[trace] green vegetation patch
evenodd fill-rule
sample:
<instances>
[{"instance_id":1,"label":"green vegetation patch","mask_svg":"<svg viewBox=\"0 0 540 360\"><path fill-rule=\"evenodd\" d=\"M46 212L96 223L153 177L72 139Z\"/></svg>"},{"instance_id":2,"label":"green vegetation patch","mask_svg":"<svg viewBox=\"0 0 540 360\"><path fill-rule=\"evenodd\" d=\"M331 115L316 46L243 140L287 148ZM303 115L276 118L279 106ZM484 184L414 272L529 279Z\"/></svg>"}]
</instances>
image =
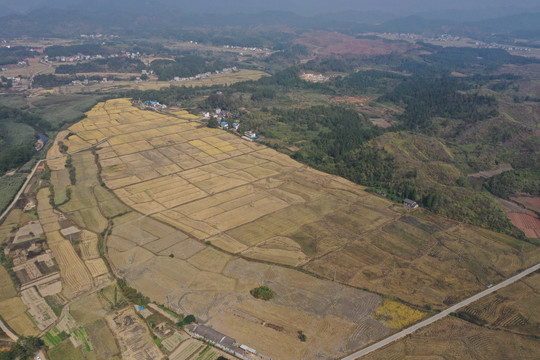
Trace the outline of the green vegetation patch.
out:
<instances>
[{"instance_id":1,"label":"green vegetation patch","mask_svg":"<svg viewBox=\"0 0 540 360\"><path fill-rule=\"evenodd\" d=\"M50 350L48 354L50 359L51 360L64 360L68 359L73 360L84 360L85 357L82 351L78 348L73 347L70 341L65 341L57 345L54 349Z\"/></svg>"},{"instance_id":2,"label":"green vegetation patch","mask_svg":"<svg viewBox=\"0 0 540 360\"><path fill-rule=\"evenodd\" d=\"M250 294L254 297L258 299L261 299L266 301L271 299L274 298L274 292L268 286L264 285L257 288L251 289Z\"/></svg>"},{"instance_id":3,"label":"green vegetation patch","mask_svg":"<svg viewBox=\"0 0 540 360\"><path fill-rule=\"evenodd\" d=\"M129 301L133 303L141 306L146 307L147 305L150 301L149 297L145 296L141 293L139 292L135 289L127 285L127 283L122 279L118 279L118 285L121 290L122 290L123 294Z\"/></svg>"},{"instance_id":4,"label":"green vegetation patch","mask_svg":"<svg viewBox=\"0 0 540 360\"><path fill-rule=\"evenodd\" d=\"M62 341L67 339L70 335L65 332L66 331L61 331L56 327L55 327L48 332L47 332L43 338L44 344L50 348L53 348L62 342Z\"/></svg>"}]
</instances>

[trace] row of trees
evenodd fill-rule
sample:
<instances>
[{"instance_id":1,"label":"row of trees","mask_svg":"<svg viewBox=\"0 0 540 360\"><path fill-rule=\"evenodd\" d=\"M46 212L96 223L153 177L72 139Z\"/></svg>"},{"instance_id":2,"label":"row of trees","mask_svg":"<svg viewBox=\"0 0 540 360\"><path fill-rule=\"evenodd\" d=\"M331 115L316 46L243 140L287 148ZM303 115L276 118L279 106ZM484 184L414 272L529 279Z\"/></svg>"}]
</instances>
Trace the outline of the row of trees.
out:
<instances>
[{"instance_id":1,"label":"row of trees","mask_svg":"<svg viewBox=\"0 0 540 360\"><path fill-rule=\"evenodd\" d=\"M139 60L127 58L128 57L118 57L120 58L99 59L88 62L83 62L72 65L61 65L56 68L55 73L58 74L70 74L74 75L78 73L106 72L127 73L139 73L147 67Z\"/></svg>"},{"instance_id":2,"label":"row of trees","mask_svg":"<svg viewBox=\"0 0 540 360\"><path fill-rule=\"evenodd\" d=\"M151 68L153 69L159 80L164 81L170 80L176 77L190 77L198 74L220 70L229 66L227 63L219 59L214 59L210 61L201 57L193 55L187 55L175 59L175 61L169 60L154 60L151 64Z\"/></svg>"},{"instance_id":3,"label":"row of trees","mask_svg":"<svg viewBox=\"0 0 540 360\"><path fill-rule=\"evenodd\" d=\"M36 337L30 336L32 337L20 337L16 344L8 351L0 351L0 360L24 360L33 359L36 354L39 350L44 344L42 340Z\"/></svg>"}]
</instances>

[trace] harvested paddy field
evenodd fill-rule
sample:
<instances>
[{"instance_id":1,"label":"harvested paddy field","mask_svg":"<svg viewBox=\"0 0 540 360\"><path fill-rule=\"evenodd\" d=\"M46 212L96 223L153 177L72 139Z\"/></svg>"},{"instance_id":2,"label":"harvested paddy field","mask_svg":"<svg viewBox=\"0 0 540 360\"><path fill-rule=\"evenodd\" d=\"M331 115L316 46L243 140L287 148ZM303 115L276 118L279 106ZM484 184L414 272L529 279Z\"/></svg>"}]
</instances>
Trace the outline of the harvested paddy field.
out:
<instances>
[{"instance_id":1,"label":"harvested paddy field","mask_svg":"<svg viewBox=\"0 0 540 360\"><path fill-rule=\"evenodd\" d=\"M519 334L535 336L540 336L540 273L537 272L526 278L512 285L502 289L464 308L460 313L464 318L481 325L485 325L491 328L496 328Z\"/></svg>"},{"instance_id":2,"label":"harvested paddy field","mask_svg":"<svg viewBox=\"0 0 540 360\"><path fill-rule=\"evenodd\" d=\"M87 118L68 129L75 134L64 141L71 152L100 142L96 150L102 182L132 211L118 213L106 243L110 262L132 287L181 313L192 313L202 322L275 359L338 357L359 348L423 317L423 313L398 302L383 303L382 297L340 283L398 297L418 306L444 307L484 288L487 283L497 282L538 261L540 250L536 246L507 236L450 221L422 211L408 211L386 200L365 192L364 188L340 178L316 171L259 144L245 141L225 131L200 127L198 122L137 109L125 98L99 104L87 113ZM91 200L82 207L92 212L114 198L97 189L92 154L87 151L73 156L74 165L84 162L89 183L77 180L77 184L94 184ZM270 286L275 292L275 299L266 302L252 298L248 291L262 284ZM307 342L298 341L298 330L307 334ZM326 280L281 265L301 268ZM80 207L72 205L68 212L75 213Z\"/></svg>"},{"instance_id":3,"label":"harvested paddy field","mask_svg":"<svg viewBox=\"0 0 540 360\"><path fill-rule=\"evenodd\" d=\"M537 359L540 341L532 337L513 334L481 327L460 319L449 317L435 323L414 333L406 338L365 356L361 359L371 360L396 359L416 359L475 360Z\"/></svg>"},{"instance_id":4,"label":"harvested paddy field","mask_svg":"<svg viewBox=\"0 0 540 360\"><path fill-rule=\"evenodd\" d=\"M128 99L118 99L99 104L87 113L88 117L70 128L74 134L66 142L70 151L106 140L97 150L103 182L128 206L145 215L172 226L202 243L207 242L228 253L263 261L303 267L324 277L360 287L396 296L419 305L433 304L440 306L454 302L482 288L486 283L495 282L535 262L540 254L540 249L511 237L460 224L419 211L409 214L394 209L391 202L365 192L363 188L343 179L313 170L275 151L255 143L248 142L221 130L198 127L199 123L134 108ZM157 242L151 250L155 254L174 248L174 240Z\"/></svg>"},{"instance_id":5,"label":"harvested paddy field","mask_svg":"<svg viewBox=\"0 0 540 360\"><path fill-rule=\"evenodd\" d=\"M65 296L72 298L83 292L90 290L93 285L92 277L90 272L76 252L71 242L63 237L60 232L59 213L54 210L48 201L50 192L48 188L43 188L37 193L38 205L38 215L41 222L46 233L47 243L52 251L60 269L62 279L63 291Z\"/></svg>"},{"instance_id":6,"label":"harvested paddy field","mask_svg":"<svg viewBox=\"0 0 540 360\"><path fill-rule=\"evenodd\" d=\"M97 344L94 347L95 354L98 359L110 359L114 354L119 354L119 350L114 336L105 319L110 310L110 306L108 302L95 293L78 299L70 305L70 311L74 319L83 326L87 333L89 339L92 344Z\"/></svg>"},{"instance_id":7,"label":"harvested paddy field","mask_svg":"<svg viewBox=\"0 0 540 360\"><path fill-rule=\"evenodd\" d=\"M26 313L28 309L19 297L13 297L0 302L0 315L4 321L8 324L13 331L20 335L27 336L35 336L40 332Z\"/></svg>"},{"instance_id":8,"label":"harvested paddy field","mask_svg":"<svg viewBox=\"0 0 540 360\"><path fill-rule=\"evenodd\" d=\"M135 313L132 307L127 307L112 314L107 317L108 323L120 344L122 356L122 358L127 360L132 359L149 359L158 360L164 357L156 345L152 340L150 332L146 326L142 321Z\"/></svg>"},{"instance_id":9,"label":"harvested paddy field","mask_svg":"<svg viewBox=\"0 0 540 360\"><path fill-rule=\"evenodd\" d=\"M419 330L411 335L364 357L369 360L382 359L481 359L492 360L519 359L538 359L537 349L540 345L540 314L538 310L540 306L540 274L537 272L474 303L461 310L457 315L461 318L448 317Z\"/></svg>"}]
</instances>

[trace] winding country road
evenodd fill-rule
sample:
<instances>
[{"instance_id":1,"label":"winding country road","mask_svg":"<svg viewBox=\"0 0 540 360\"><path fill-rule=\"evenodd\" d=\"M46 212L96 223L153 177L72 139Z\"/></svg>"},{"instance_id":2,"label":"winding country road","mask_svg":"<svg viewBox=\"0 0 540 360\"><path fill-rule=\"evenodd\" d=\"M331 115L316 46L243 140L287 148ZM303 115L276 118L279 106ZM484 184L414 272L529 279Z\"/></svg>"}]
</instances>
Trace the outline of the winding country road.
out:
<instances>
[{"instance_id":1,"label":"winding country road","mask_svg":"<svg viewBox=\"0 0 540 360\"><path fill-rule=\"evenodd\" d=\"M450 307L431 317L403 330L380 341L341 359L344 360L352 360L357 359L372 352L377 350L398 340L449 315L454 312L492 293L516 282L536 271L540 269L540 263L539 263L498 284L493 286L462 301Z\"/></svg>"}]
</instances>

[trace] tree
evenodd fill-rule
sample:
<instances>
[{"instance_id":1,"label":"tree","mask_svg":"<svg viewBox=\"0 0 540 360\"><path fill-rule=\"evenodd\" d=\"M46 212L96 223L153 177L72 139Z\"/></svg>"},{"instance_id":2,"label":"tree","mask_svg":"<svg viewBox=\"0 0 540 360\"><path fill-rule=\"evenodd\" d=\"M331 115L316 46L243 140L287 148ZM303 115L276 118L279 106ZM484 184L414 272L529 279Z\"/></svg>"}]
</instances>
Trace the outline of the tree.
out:
<instances>
[{"instance_id":1,"label":"tree","mask_svg":"<svg viewBox=\"0 0 540 360\"><path fill-rule=\"evenodd\" d=\"M269 287L264 285L257 288L252 289L250 292L251 295L258 299L261 299L266 301L271 299L274 297L274 293Z\"/></svg>"},{"instance_id":2,"label":"tree","mask_svg":"<svg viewBox=\"0 0 540 360\"><path fill-rule=\"evenodd\" d=\"M218 128L219 124L217 120L218 119L212 118L209 120L208 121L207 126L210 128Z\"/></svg>"},{"instance_id":3,"label":"tree","mask_svg":"<svg viewBox=\"0 0 540 360\"><path fill-rule=\"evenodd\" d=\"M21 337L17 342L12 348L10 352L12 356L11 359L19 359L24 360L33 358L37 351L45 344L41 339L36 337L31 336L29 337Z\"/></svg>"}]
</instances>

